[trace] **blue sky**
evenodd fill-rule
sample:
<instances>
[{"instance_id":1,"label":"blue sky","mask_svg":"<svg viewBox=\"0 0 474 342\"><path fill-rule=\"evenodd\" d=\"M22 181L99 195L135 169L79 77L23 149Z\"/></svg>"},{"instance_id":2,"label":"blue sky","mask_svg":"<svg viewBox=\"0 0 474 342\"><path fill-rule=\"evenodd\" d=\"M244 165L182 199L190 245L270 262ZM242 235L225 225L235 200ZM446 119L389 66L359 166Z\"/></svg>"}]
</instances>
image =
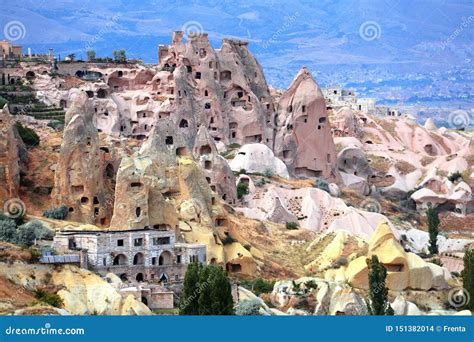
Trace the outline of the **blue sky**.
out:
<instances>
[{"instance_id":1,"label":"blue sky","mask_svg":"<svg viewBox=\"0 0 474 342\"><path fill-rule=\"evenodd\" d=\"M113 49L125 48L129 57L141 58L147 63L156 63L157 44L169 43L172 30L193 29L208 32L212 45L218 47L222 38L230 36L248 40L252 51L263 67L269 83L281 87L287 86L302 65L308 66L322 85L337 83L357 85L369 81L373 84L379 78L394 77L400 79L439 73L461 72L455 77L469 80L472 73L474 10L473 2L464 0L400 1L280 1L276 0L260 1L134 1L114 0L96 1L2 0L2 10L0 14L0 32L15 39L15 43L32 48L33 52L46 51L50 46L63 56L73 52L79 57L85 57L85 50L92 46L100 56L110 55ZM472 93L472 88L468 86L463 92Z\"/></svg>"}]
</instances>

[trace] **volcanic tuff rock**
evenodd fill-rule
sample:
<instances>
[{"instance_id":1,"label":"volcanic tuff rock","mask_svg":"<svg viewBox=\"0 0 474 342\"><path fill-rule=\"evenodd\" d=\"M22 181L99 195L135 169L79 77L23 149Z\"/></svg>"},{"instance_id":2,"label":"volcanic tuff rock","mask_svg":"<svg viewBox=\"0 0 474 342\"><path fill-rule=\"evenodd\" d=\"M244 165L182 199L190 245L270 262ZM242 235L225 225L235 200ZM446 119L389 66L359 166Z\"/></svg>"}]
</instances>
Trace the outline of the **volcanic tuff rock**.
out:
<instances>
[{"instance_id":1,"label":"volcanic tuff rock","mask_svg":"<svg viewBox=\"0 0 474 342\"><path fill-rule=\"evenodd\" d=\"M289 174L286 165L281 160L274 156L272 150L263 144L248 144L241 147L234 158L230 163L230 166L233 171L238 172L244 170L249 173L264 173L268 170L275 174L285 178L289 178Z\"/></svg>"},{"instance_id":2,"label":"volcanic tuff rock","mask_svg":"<svg viewBox=\"0 0 474 342\"><path fill-rule=\"evenodd\" d=\"M367 158L363 149L356 147L346 147L337 154L337 167L341 173L342 181L346 187L354 190L363 195L368 195L370 190L368 185L369 179L372 175L372 171L369 165Z\"/></svg>"},{"instance_id":3,"label":"volcanic tuff rock","mask_svg":"<svg viewBox=\"0 0 474 342\"><path fill-rule=\"evenodd\" d=\"M138 156L151 158L159 167L160 171L161 185L161 190L164 196L169 199L174 199L177 206L186 204L184 201L192 199L196 206L195 210L199 213L197 221L204 224L208 224L212 222L212 208L215 203L216 195L211 189L209 184L205 177L204 173L192 157L192 153L188 149L184 138L180 131L175 129L172 121L168 119L164 119L159 121L153 129L149 137L138 153Z\"/></svg>"},{"instance_id":4,"label":"volcanic tuff rock","mask_svg":"<svg viewBox=\"0 0 474 342\"><path fill-rule=\"evenodd\" d=\"M207 127L212 137L217 141L222 141L227 144L232 143L244 144L254 142L262 142L272 147L273 137L271 128L267 125L271 120L273 109L272 100L261 67L248 50L247 42L231 39L223 39L220 50L214 50L210 44L206 33L189 35L186 43L182 42L183 32L173 32L172 45L159 47L160 70L172 72L172 80L165 80L161 77L155 77L153 81L156 89L173 94L175 98L172 105L172 112L171 116L174 122L182 128L186 135L189 145L193 145L195 133L200 125Z\"/></svg>"},{"instance_id":5,"label":"volcanic tuff rock","mask_svg":"<svg viewBox=\"0 0 474 342\"><path fill-rule=\"evenodd\" d=\"M0 109L0 198L7 200L11 198L17 198L20 180L20 140L16 137L17 133L8 109L8 105L5 105L3 109ZM0 205L4 205L2 201Z\"/></svg>"},{"instance_id":6,"label":"volcanic tuff rock","mask_svg":"<svg viewBox=\"0 0 474 342\"><path fill-rule=\"evenodd\" d=\"M339 179L336 168L336 152L326 109L325 99L318 85L306 68L302 68L297 75L286 92L281 96L278 106L277 120L278 124L278 130L276 134L274 147L275 155L283 160L287 165L291 174L301 177L323 177L332 181Z\"/></svg>"},{"instance_id":7,"label":"volcanic tuff rock","mask_svg":"<svg viewBox=\"0 0 474 342\"><path fill-rule=\"evenodd\" d=\"M447 280L451 278L449 272L444 268L434 264L426 262L417 255L413 253L406 253L401 246L395 237L391 229L387 223L380 223L369 242L369 248L367 256L362 256L350 262L345 272L345 277L354 287L368 289L368 271L367 260L375 254L387 270L386 284L389 289L397 291L403 290L407 288L427 290L432 289L443 289L447 288Z\"/></svg>"},{"instance_id":8,"label":"volcanic tuff rock","mask_svg":"<svg viewBox=\"0 0 474 342\"><path fill-rule=\"evenodd\" d=\"M177 213L173 205L166 201L161 192L163 185L163 181L160 176L164 176L157 164L147 157L132 158L125 155L122 159L117 176L117 184L115 194L115 204L114 213L110 227L116 229L142 229L146 227L153 228L159 228L164 227L173 229L177 227L178 223Z\"/></svg>"},{"instance_id":9,"label":"volcanic tuff rock","mask_svg":"<svg viewBox=\"0 0 474 342\"><path fill-rule=\"evenodd\" d=\"M110 221L111 213L111 206L106 204L106 200L109 196L109 190L104 185L104 175L106 171L105 161L107 153L100 146L97 130L92 121L92 110L86 93L78 91L72 94L71 99L73 106L66 112L66 125L55 175L55 184L52 195L54 206L65 205L69 208L69 219L81 222L105 225Z\"/></svg>"},{"instance_id":10,"label":"volcanic tuff rock","mask_svg":"<svg viewBox=\"0 0 474 342\"><path fill-rule=\"evenodd\" d=\"M247 197L249 204L249 208L237 208L241 211L248 217L260 220L270 220L276 222L298 222L302 228L318 232L326 230L334 220L345 213L348 209L343 200L331 197L328 193L322 190L315 188L287 189L272 184L262 188L251 185L249 188L250 193Z\"/></svg>"},{"instance_id":11,"label":"volcanic tuff rock","mask_svg":"<svg viewBox=\"0 0 474 342\"><path fill-rule=\"evenodd\" d=\"M58 266L54 267L47 265L35 265L20 263L15 263L12 265L4 263L0 263L0 273L13 283L21 286L28 291L32 291L49 287L61 288L57 293L63 301L63 308L69 313L75 315L90 315L94 314L103 315L147 315L152 313L147 306L133 298L127 298L123 299L113 286L94 273L74 266Z\"/></svg>"},{"instance_id":12,"label":"volcanic tuff rock","mask_svg":"<svg viewBox=\"0 0 474 342\"><path fill-rule=\"evenodd\" d=\"M220 197L229 204L235 204L236 200L236 190L235 177L227 161L218 152L214 141L205 127L201 126L199 129L194 145L193 152L194 157L200 164L206 176L206 179L214 191L217 192Z\"/></svg>"}]
</instances>

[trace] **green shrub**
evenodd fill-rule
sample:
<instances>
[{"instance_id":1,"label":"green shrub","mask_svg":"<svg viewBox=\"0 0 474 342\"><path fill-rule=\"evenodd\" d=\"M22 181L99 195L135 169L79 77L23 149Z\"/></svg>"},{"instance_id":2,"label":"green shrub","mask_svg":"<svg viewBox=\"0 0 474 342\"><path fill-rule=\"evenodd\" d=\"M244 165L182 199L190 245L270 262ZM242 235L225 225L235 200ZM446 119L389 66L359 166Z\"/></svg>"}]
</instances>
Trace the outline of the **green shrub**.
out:
<instances>
[{"instance_id":1,"label":"green shrub","mask_svg":"<svg viewBox=\"0 0 474 342\"><path fill-rule=\"evenodd\" d=\"M335 268L340 268L342 266L346 266L348 263L348 261L346 257L340 256L342 257L338 257L334 262L332 266Z\"/></svg>"},{"instance_id":2,"label":"green shrub","mask_svg":"<svg viewBox=\"0 0 474 342\"><path fill-rule=\"evenodd\" d=\"M52 240L54 236L54 231L44 226L43 223L37 220L32 220L20 227L18 228L24 227L28 227L28 228L33 230L35 235L35 238L38 239L48 240Z\"/></svg>"},{"instance_id":3,"label":"green shrub","mask_svg":"<svg viewBox=\"0 0 474 342\"><path fill-rule=\"evenodd\" d=\"M7 100L0 96L0 109L4 109L3 108L8 102Z\"/></svg>"},{"instance_id":4,"label":"green shrub","mask_svg":"<svg viewBox=\"0 0 474 342\"><path fill-rule=\"evenodd\" d=\"M452 182L454 182L460 179L463 180L462 175L459 171L455 171L457 172L451 173L448 177L448 179Z\"/></svg>"},{"instance_id":5,"label":"green shrub","mask_svg":"<svg viewBox=\"0 0 474 342\"><path fill-rule=\"evenodd\" d=\"M19 134L21 138L25 144L26 145L31 147L39 145L40 141L39 137L34 130L31 129L22 125L20 122L16 122L16 127Z\"/></svg>"},{"instance_id":6,"label":"green shrub","mask_svg":"<svg viewBox=\"0 0 474 342\"><path fill-rule=\"evenodd\" d=\"M248 172L244 169L241 169L238 171L238 175L245 174Z\"/></svg>"},{"instance_id":7,"label":"green shrub","mask_svg":"<svg viewBox=\"0 0 474 342\"><path fill-rule=\"evenodd\" d=\"M236 239L235 240L230 234L228 235L222 240L221 240L223 244L224 245L231 244L238 241Z\"/></svg>"},{"instance_id":8,"label":"green shrub","mask_svg":"<svg viewBox=\"0 0 474 342\"><path fill-rule=\"evenodd\" d=\"M44 217L54 219L60 220L64 220L67 216L68 212L68 208L64 205L62 205L59 207L46 210L43 214Z\"/></svg>"},{"instance_id":9,"label":"green shrub","mask_svg":"<svg viewBox=\"0 0 474 342\"><path fill-rule=\"evenodd\" d=\"M13 220L16 225L17 226L22 225L24 222L24 210L23 213L21 216L13 218L9 216L7 216L0 212L0 221L3 220Z\"/></svg>"},{"instance_id":10,"label":"green shrub","mask_svg":"<svg viewBox=\"0 0 474 342\"><path fill-rule=\"evenodd\" d=\"M266 168L263 173L264 176L269 178L274 176L275 174L273 170L274 169L268 168Z\"/></svg>"},{"instance_id":11,"label":"green shrub","mask_svg":"<svg viewBox=\"0 0 474 342\"><path fill-rule=\"evenodd\" d=\"M256 316L261 315L260 312L261 305L260 301L256 299L251 299L253 300L246 300L242 301L236 309L236 315L243 316Z\"/></svg>"},{"instance_id":12,"label":"green shrub","mask_svg":"<svg viewBox=\"0 0 474 342\"><path fill-rule=\"evenodd\" d=\"M295 230L299 229L299 224L296 222L286 222L286 229L291 230Z\"/></svg>"},{"instance_id":13,"label":"green shrub","mask_svg":"<svg viewBox=\"0 0 474 342\"><path fill-rule=\"evenodd\" d=\"M304 283L307 289L317 289L318 287L317 288L317 284L314 280L310 280Z\"/></svg>"},{"instance_id":14,"label":"green shrub","mask_svg":"<svg viewBox=\"0 0 474 342\"><path fill-rule=\"evenodd\" d=\"M315 187L325 191L329 193L330 192L329 187L329 183L323 179L319 178L317 178L315 182L314 188Z\"/></svg>"},{"instance_id":15,"label":"green shrub","mask_svg":"<svg viewBox=\"0 0 474 342\"><path fill-rule=\"evenodd\" d=\"M272 293L275 282L269 281L259 278L258 278L253 281L252 288L252 292L257 296L258 296L263 293Z\"/></svg>"},{"instance_id":16,"label":"green shrub","mask_svg":"<svg viewBox=\"0 0 474 342\"><path fill-rule=\"evenodd\" d=\"M230 144L226 147L229 149L234 149L239 148L242 146L236 143L231 143L233 144Z\"/></svg>"},{"instance_id":17,"label":"green shrub","mask_svg":"<svg viewBox=\"0 0 474 342\"><path fill-rule=\"evenodd\" d=\"M52 120L48 122L47 126L55 130L59 129L65 125L61 122L57 120Z\"/></svg>"},{"instance_id":18,"label":"green shrub","mask_svg":"<svg viewBox=\"0 0 474 342\"><path fill-rule=\"evenodd\" d=\"M0 240L5 242L14 243L15 243L16 239L16 228L17 226L14 220L4 217L0 219Z\"/></svg>"},{"instance_id":19,"label":"green shrub","mask_svg":"<svg viewBox=\"0 0 474 342\"><path fill-rule=\"evenodd\" d=\"M248 194L248 185L246 183L242 183L242 182L237 185L237 195L238 199L242 199L244 196Z\"/></svg>"},{"instance_id":20,"label":"green shrub","mask_svg":"<svg viewBox=\"0 0 474 342\"><path fill-rule=\"evenodd\" d=\"M45 303L58 308L62 306L63 302L59 295L58 295L54 293L50 293L40 289L35 291L35 296L38 301Z\"/></svg>"},{"instance_id":21,"label":"green shrub","mask_svg":"<svg viewBox=\"0 0 474 342\"><path fill-rule=\"evenodd\" d=\"M16 244L26 246L28 247L34 244L35 238L35 230L33 226L25 224L26 225L19 226L17 230L16 231L16 236L15 240Z\"/></svg>"},{"instance_id":22,"label":"green shrub","mask_svg":"<svg viewBox=\"0 0 474 342\"><path fill-rule=\"evenodd\" d=\"M259 178L261 179L256 180L254 184L256 185L254 186L261 187L266 184L266 180L263 178Z\"/></svg>"}]
</instances>

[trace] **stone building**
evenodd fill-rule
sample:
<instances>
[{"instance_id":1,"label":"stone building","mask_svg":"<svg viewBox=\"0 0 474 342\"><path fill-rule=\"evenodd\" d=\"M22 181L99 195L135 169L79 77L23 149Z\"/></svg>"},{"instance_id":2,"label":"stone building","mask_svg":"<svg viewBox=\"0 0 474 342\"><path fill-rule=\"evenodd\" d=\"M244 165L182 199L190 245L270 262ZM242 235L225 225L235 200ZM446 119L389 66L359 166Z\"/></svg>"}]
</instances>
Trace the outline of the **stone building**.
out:
<instances>
[{"instance_id":1,"label":"stone building","mask_svg":"<svg viewBox=\"0 0 474 342\"><path fill-rule=\"evenodd\" d=\"M206 246L201 244L194 244L176 243L174 230L164 226L157 229L123 230L65 230L58 232L54 238L53 247L58 253L76 253L81 250L87 254L87 267L103 275L114 273L124 281L128 280L140 282L145 281L178 282L183 281L187 265L193 262L206 263Z\"/></svg>"},{"instance_id":2,"label":"stone building","mask_svg":"<svg viewBox=\"0 0 474 342\"><path fill-rule=\"evenodd\" d=\"M17 45L13 45L9 42L5 40L1 40L3 41L0 41L0 59L6 60L11 59L21 59L22 57L22 46Z\"/></svg>"}]
</instances>

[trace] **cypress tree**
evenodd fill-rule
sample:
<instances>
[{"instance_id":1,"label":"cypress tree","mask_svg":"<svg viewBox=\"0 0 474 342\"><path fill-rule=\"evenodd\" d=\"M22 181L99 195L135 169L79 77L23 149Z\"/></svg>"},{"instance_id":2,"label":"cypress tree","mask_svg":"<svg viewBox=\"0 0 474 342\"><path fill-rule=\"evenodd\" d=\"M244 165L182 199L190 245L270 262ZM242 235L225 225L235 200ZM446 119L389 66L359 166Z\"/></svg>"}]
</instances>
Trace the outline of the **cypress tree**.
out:
<instances>
[{"instance_id":1,"label":"cypress tree","mask_svg":"<svg viewBox=\"0 0 474 342\"><path fill-rule=\"evenodd\" d=\"M394 315L393 309L392 309L388 300L388 289L385 284L387 272L383 264L379 262L378 258L375 254L368 263L369 269L368 277L369 283L369 300L367 304L368 311L370 315Z\"/></svg>"},{"instance_id":2,"label":"cypress tree","mask_svg":"<svg viewBox=\"0 0 474 342\"><path fill-rule=\"evenodd\" d=\"M212 310L214 315L233 315L234 311L233 306L234 306L232 294L231 285L227 276L227 275L221 267L214 266L211 272L211 277L213 285L211 289Z\"/></svg>"},{"instance_id":3,"label":"cypress tree","mask_svg":"<svg viewBox=\"0 0 474 342\"><path fill-rule=\"evenodd\" d=\"M198 305L199 315L213 315L212 304L213 306L211 295L211 290L214 285L211 276L211 271L212 267L216 267L218 266L213 266L204 266L200 271L199 278L201 289L198 301Z\"/></svg>"},{"instance_id":4,"label":"cypress tree","mask_svg":"<svg viewBox=\"0 0 474 342\"><path fill-rule=\"evenodd\" d=\"M231 284L225 271L219 265L213 265L189 264L185 277L183 294L180 301L180 315L234 315L233 304L234 306L231 290Z\"/></svg>"},{"instance_id":5,"label":"cypress tree","mask_svg":"<svg viewBox=\"0 0 474 342\"><path fill-rule=\"evenodd\" d=\"M440 223L439 215L437 210L433 208L431 203L429 203L428 206L427 217L428 221L429 241L429 252L432 254L438 254L437 238L439 232L438 228Z\"/></svg>"},{"instance_id":6,"label":"cypress tree","mask_svg":"<svg viewBox=\"0 0 474 342\"><path fill-rule=\"evenodd\" d=\"M199 315L198 305L199 293L200 289L199 282L199 273L201 267L199 263L193 263L188 266L185 276L183 294L180 301L179 310L180 315Z\"/></svg>"}]
</instances>

